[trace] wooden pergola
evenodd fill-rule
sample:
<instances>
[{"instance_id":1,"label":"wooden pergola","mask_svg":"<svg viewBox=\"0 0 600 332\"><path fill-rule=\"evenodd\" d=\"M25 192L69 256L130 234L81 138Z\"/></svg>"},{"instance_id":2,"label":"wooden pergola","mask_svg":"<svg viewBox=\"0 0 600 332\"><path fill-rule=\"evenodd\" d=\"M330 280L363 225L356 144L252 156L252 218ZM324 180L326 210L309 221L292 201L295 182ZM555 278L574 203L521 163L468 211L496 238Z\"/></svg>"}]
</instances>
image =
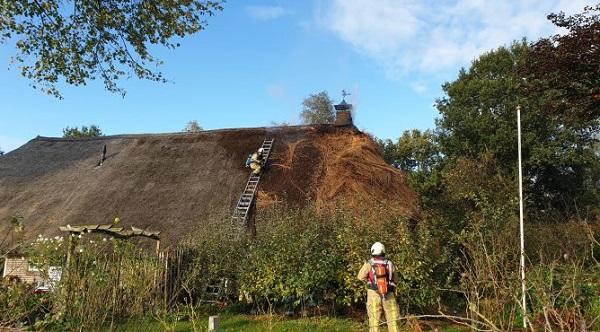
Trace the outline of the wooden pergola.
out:
<instances>
[{"instance_id":1,"label":"wooden pergola","mask_svg":"<svg viewBox=\"0 0 600 332\"><path fill-rule=\"evenodd\" d=\"M68 276L70 266L78 235L92 233L103 234L120 239L128 239L134 237L144 237L152 239L156 241L156 253L158 256L160 249L160 231L148 231L132 226L128 228L121 227L114 224L93 225L88 225L74 226L68 225L59 227L60 231L67 232L69 233L69 238L66 262L66 275ZM64 304L66 308L70 308L70 298L69 294L72 290L66 289L66 295ZM113 296L113 307L116 300L116 296ZM113 321L111 318L111 331L113 328Z\"/></svg>"},{"instance_id":2,"label":"wooden pergola","mask_svg":"<svg viewBox=\"0 0 600 332\"><path fill-rule=\"evenodd\" d=\"M115 238L124 239L135 237L144 237L152 239L156 241L156 252L158 256L160 249L160 231L148 231L132 226L128 228L121 227L114 224L108 224L98 225L95 224L91 225L72 226L68 225L59 227L60 231L67 232L71 235L78 235L90 233L98 233L111 236ZM69 236L69 249L67 252L67 266L69 266L71 253L74 247L73 236Z\"/></svg>"},{"instance_id":3,"label":"wooden pergola","mask_svg":"<svg viewBox=\"0 0 600 332\"><path fill-rule=\"evenodd\" d=\"M155 240L160 241L159 237L160 233L159 231L148 231L132 226L128 229L123 227L119 227L113 224L106 224L102 225L90 225L74 226L68 225L59 227L60 231L68 232L72 234L95 233L102 233L118 238L129 238L139 236L143 237L147 237Z\"/></svg>"}]
</instances>

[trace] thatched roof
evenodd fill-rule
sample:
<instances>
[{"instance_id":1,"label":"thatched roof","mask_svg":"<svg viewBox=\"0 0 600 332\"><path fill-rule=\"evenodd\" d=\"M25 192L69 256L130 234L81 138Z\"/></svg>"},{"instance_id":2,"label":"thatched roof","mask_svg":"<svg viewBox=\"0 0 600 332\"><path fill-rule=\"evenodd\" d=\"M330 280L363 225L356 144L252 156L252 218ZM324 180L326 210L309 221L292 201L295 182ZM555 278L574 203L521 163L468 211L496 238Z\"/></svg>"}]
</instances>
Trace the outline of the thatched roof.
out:
<instances>
[{"instance_id":1,"label":"thatched roof","mask_svg":"<svg viewBox=\"0 0 600 332\"><path fill-rule=\"evenodd\" d=\"M14 215L24 216L26 238L32 238L40 234L52 235L59 233L58 226L111 223L117 215L125 227L133 226L161 232L161 238L177 239L187 234L195 227L201 227L203 219L216 214L230 215L250 172L244 165L247 154L258 148L266 136L275 138L271 159L272 165L261 181L259 199L266 197L281 202L304 204L309 199L323 209L335 198L343 196L350 201L367 203L390 199L410 214L416 211L414 194L406 185L404 175L386 164L376 151L375 145L369 137L352 126L342 127L322 125L220 130L189 133L107 136L83 139L37 137L21 147L0 157L0 222ZM103 145L107 145L107 158L102 166L97 167ZM6 231L7 223L1 222L0 233Z\"/></svg>"}]
</instances>

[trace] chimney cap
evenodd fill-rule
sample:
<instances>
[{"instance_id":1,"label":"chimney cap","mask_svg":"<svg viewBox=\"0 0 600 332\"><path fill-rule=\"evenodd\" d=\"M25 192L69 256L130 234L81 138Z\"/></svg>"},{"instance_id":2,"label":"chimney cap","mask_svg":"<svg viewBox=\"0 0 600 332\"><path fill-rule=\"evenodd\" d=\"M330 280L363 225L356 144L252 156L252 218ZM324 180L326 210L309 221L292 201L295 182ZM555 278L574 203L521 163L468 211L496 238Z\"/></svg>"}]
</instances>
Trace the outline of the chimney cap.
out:
<instances>
[{"instance_id":1,"label":"chimney cap","mask_svg":"<svg viewBox=\"0 0 600 332\"><path fill-rule=\"evenodd\" d=\"M334 105L334 108L338 111L344 111L348 110L352 108L352 104L348 104L345 100L345 97L351 94L345 91L347 90L342 90L342 95L343 97L341 102L339 103L341 104Z\"/></svg>"},{"instance_id":2,"label":"chimney cap","mask_svg":"<svg viewBox=\"0 0 600 332\"><path fill-rule=\"evenodd\" d=\"M334 105L334 107L337 111L341 111L348 110L352 108L352 105L345 102L345 100L342 100L340 104Z\"/></svg>"}]
</instances>

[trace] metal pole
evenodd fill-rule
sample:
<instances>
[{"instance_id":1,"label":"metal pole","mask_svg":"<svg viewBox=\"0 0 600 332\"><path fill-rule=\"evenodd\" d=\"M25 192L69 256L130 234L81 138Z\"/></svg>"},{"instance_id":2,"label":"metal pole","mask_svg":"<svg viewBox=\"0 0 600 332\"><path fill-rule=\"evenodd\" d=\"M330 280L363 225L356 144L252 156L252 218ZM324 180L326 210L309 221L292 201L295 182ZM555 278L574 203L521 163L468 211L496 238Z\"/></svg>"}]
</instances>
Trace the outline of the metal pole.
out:
<instances>
[{"instance_id":1,"label":"metal pole","mask_svg":"<svg viewBox=\"0 0 600 332\"><path fill-rule=\"evenodd\" d=\"M522 296L522 304L523 326L525 328L527 328L526 307L526 295L525 272L524 240L523 206L522 179L522 172L521 149L521 124L520 113L521 109L519 104L517 107L517 115L518 137L518 163L519 185L519 211L520 233L520 272L521 276Z\"/></svg>"}]
</instances>

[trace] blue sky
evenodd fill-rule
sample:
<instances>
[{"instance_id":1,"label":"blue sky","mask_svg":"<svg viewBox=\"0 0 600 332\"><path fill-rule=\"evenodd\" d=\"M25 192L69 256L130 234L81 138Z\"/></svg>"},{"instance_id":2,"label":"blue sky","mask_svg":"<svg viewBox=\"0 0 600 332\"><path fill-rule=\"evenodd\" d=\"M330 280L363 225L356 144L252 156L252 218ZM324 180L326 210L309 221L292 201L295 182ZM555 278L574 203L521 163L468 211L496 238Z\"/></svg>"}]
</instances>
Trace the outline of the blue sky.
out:
<instances>
[{"instance_id":1,"label":"blue sky","mask_svg":"<svg viewBox=\"0 0 600 332\"><path fill-rule=\"evenodd\" d=\"M208 29L182 41L182 46L174 51L157 49L155 53L166 62L161 69L170 82L165 84L129 79L120 83L128 91L125 97L107 92L99 81L83 87L60 86L64 99L60 100L32 89L25 78L20 77L18 68L9 66L10 56L14 54L14 44L0 44L0 150L9 151L37 136L61 136L63 127L97 124L105 134L180 132L189 120L196 120L206 129L264 126L282 122L297 123L302 101L309 94L325 90L337 101L343 88L353 94L346 99L356 106L355 122L358 127L383 138L397 138L405 129L433 127L437 113L433 107L436 98L442 96L441 84L456 77L460 67L467 66L474 57L493 48L526 37L531 40L558 32L544 17L554 11L578 12L590 1L564 0L485 1L481 0L429 1L386 0L245 1L228 0L223 11L208 19Z\"/></svg>"}]
</instances>

